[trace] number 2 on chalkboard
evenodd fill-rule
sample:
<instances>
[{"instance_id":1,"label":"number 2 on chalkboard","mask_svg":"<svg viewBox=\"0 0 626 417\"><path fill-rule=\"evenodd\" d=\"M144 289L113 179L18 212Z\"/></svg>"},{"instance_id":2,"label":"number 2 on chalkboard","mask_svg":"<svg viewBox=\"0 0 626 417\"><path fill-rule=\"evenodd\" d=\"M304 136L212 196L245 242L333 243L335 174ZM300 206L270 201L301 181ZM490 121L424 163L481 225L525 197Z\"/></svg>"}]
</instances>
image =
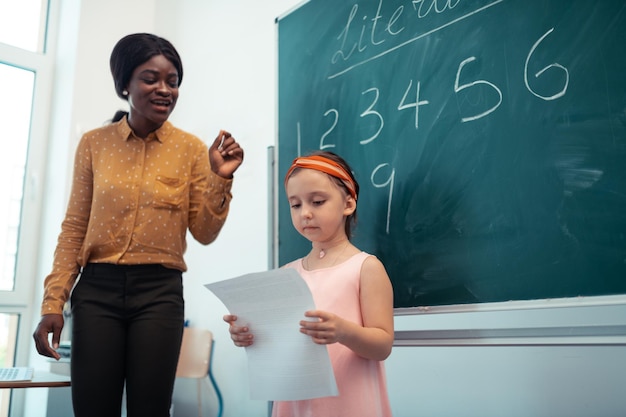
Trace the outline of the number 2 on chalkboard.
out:
<instances>
[{"instance_id":1,"label":"number 2 on chalkboard","mask_svg":"<svg viewBox=\"0 0 626 417\"><path fill-rule=\"evenodd\" d=\"M325 131L320 140L319 150L323 150L329 148L334 148L336 144L326 144L325 141L326 137L333 131L336 126L338 122L339 116L337 109L329 109L324 113L324 117L328 116L329 114L333 114L334 119L330 128Z\"/></svg>"}]
</instances>

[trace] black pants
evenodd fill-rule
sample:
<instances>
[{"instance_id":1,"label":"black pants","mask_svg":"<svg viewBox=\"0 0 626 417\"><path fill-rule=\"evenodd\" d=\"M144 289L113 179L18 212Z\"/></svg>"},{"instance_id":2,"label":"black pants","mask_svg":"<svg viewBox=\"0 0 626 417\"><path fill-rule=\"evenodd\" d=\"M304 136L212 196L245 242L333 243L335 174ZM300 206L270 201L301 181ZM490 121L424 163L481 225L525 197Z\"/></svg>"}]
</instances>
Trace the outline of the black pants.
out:
<instances>
[{"instance_id":1,"label":"black pants","mask_svg":"<svg viewBox=\"0 0 626 417\"><path fill-rule=\"evenodd\" d=\"M168 417L184 324L184 307L181 271L166 268L159 265L134 265L88 264L83 270L71 297L72 317L71 373L73 409L76 417L109 417L120 416L124 387L126 387L127 417Z\"/></svg>"}]
</instances>

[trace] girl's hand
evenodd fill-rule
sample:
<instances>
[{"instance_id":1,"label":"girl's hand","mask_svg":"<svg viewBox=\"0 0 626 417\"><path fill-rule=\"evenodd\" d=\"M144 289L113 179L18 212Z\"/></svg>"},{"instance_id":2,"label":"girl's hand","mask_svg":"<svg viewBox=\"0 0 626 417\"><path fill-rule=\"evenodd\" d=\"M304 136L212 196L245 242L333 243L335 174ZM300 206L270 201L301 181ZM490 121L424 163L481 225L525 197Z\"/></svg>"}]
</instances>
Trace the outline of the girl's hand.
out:
<instances>
[{"instance_id":1,"label":"girl's hand","mask_svg":"<svg viewBox=\"0 0 626 417\"><path fill-rule=\"evenodd\" d=\"M226 178L232 178L233 174L243 162L244 154L243 150L232 135L228 132L224 130L220 130L219 134L209 148L209 157L211 168L217 175Z\"/></svg>"},{"instance_id":2,"label":"girl's hand","mask_svg":"<svg viewBox=\"0 0 626 417\"><path fill-rule=\"evenodd\" d=\"M330 344L342 341L346 333L348 324L344 319L332 313L318 310L304 312L306 317L314 318L318 319L313 321L307 320L300 321L300 332L312 337L313 341L318 344Z\"/></svg>"},{"instance_id":3,"label":"girl's hand","mask_svg":"<svg viewBox=\"0 0 626 417\"><path fill-rule=\"evenodd\" d=\"M253 335L249 331L248 326L239 326L235 325L236 319L237 321L237 316L233 315L224 315L223 320L229 324L229 330L231 338L236 346L241 347L245 347L249 346L253 344Z\"/></svg>"}]
</instances>

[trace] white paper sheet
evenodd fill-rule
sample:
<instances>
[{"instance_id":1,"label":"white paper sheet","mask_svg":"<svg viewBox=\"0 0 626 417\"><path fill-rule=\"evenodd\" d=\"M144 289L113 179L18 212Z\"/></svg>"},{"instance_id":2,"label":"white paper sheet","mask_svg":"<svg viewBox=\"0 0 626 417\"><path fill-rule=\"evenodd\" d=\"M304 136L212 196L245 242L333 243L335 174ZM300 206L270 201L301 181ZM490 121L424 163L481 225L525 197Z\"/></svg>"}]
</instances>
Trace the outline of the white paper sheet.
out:
<instances>
[{"instance_id":1,"label":"white paper sheet","mask_svg":"<svg viewBox=\"0 0 626 417\"><path fill-rule=\"evenodd\" d=\"M315 309L314 302L308 286L295 269L285 268L250 274L226 280L204 285L222 301L231 314L238 316L237 326L247 325L254 336L254 344L246 348L250 381L250 390L251 398L257 400L282 401L306 399L338 395L337 386L326 346L315 344L310 337L299 332L299 322L304 319L304 311Z\"/></svg>"}]
</instances>

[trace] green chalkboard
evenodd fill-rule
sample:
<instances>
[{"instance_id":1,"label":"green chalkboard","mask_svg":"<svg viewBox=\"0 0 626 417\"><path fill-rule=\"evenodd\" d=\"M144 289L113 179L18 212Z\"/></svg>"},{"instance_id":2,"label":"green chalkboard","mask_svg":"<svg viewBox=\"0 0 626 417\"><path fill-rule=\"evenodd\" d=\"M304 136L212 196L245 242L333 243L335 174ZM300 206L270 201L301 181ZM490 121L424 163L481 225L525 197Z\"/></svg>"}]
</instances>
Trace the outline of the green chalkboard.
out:
<instances>
[{"instance_id":1,"label":"green chalkboard","mask_svg":"<svg viewBox=\"0 0 626 417\"><path fill-rule=\"evenodd\" d=\"M306 254L311 245L293 230L281 181L293 157L317 149L329 149L345 157L352 165L361 186L355 244L383 260L393 282L396 308L622 294L626 294L626 43L626 2L610 0L494 1L450 0L393 1L389 0L312 0L278 18L278 255L280 265Z\"/></svg>"}]
</instances>

